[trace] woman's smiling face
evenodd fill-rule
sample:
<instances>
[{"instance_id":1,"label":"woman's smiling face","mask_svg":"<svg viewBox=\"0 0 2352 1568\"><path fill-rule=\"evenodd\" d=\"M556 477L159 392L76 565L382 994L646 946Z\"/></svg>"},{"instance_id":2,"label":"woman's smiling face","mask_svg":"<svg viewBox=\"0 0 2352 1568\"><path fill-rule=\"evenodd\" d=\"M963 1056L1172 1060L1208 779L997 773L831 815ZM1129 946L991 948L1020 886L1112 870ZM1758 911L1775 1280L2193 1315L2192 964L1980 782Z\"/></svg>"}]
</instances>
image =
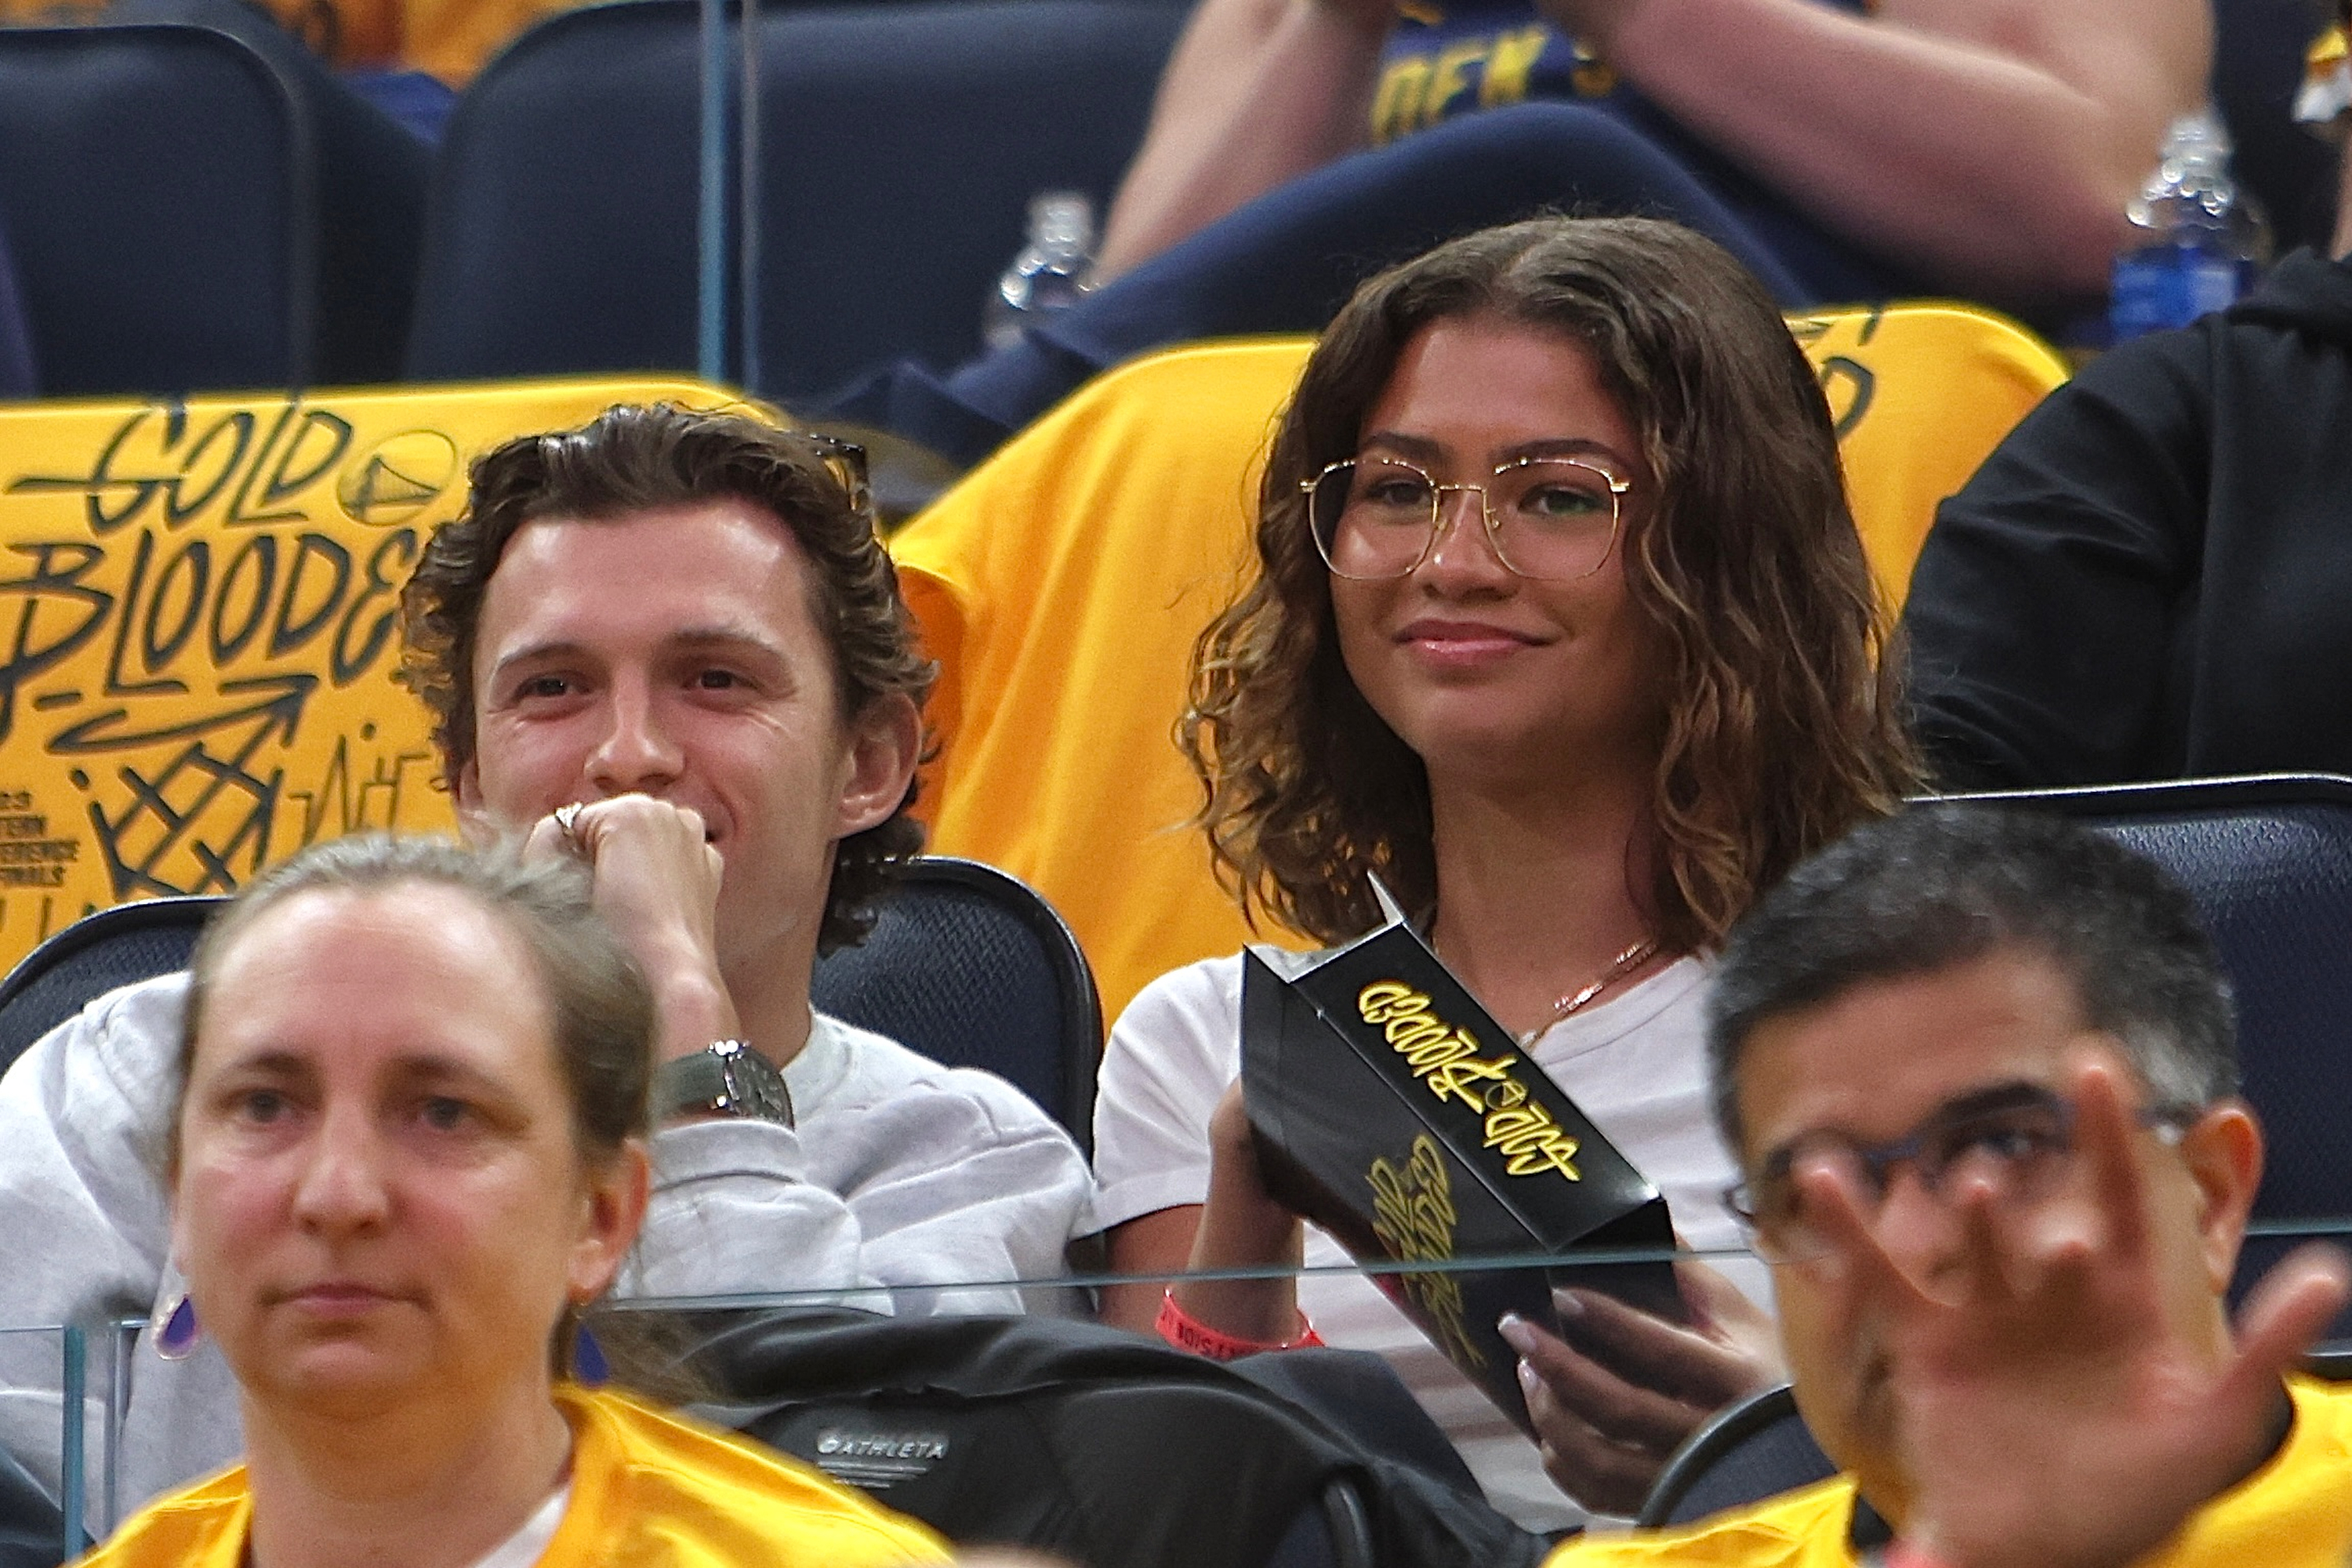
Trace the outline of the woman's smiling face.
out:
<instances>
[{"instance_id":1,"label":"woman's smiling face","mask_svg":"<svg viewBox=\"0 0 2352 1568\"><path fill-rule=\"evenodd\" d=\"M1498 467L1533 457L1580 458L1628 480L1616 541L1595 570L1570 581L1541 581L1515 574L1497 555L1483 525L1476 495L1445 493L1440 538L1410 574L1380 582L1330 578L1339 646L1349 672L1370 705L1434 772L1543 775L1563 758L1654 745L1660 713L1646 625L1628 593L1624 547L1654 498L1640 439L1583 347L1567 335L1482 314L1433 321L1409 342L1364 425L1356 456L1409 461L1445 486L1487 485Z\"/></svg>"},{"instance_id":2,"label":"woman's smiling face","mask_svg":"<svg viewBox=\"0 0 2352 1568\"><path fill-rule=\"evenodd\" d=\"M525 944L475 899L447 887L406 882L374 890L306 890L259 914L219 957L205 1002L178 1128L173 1247L206 1331L219 1342L250 1401L321 1413L372 1414L412 1399L488 1400L520 1376L545 1377L551 1332L567 1302L593 1298L612 1279L634 1231L635 1209L606 1174L583 1163L545 998Z\"/></svg>"}]
</instances>

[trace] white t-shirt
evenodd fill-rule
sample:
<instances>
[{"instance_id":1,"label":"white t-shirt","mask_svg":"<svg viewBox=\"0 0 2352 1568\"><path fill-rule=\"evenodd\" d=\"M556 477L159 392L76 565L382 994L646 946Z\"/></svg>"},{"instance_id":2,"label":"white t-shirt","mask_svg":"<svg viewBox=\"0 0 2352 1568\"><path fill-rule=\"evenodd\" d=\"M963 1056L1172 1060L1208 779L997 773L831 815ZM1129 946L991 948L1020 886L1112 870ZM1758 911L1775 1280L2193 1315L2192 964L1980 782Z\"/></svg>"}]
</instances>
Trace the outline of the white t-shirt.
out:
<instances>
[{"instance_id":1,"label":"white t-shirt","mask_svg":"<svg viewBox=\"0 0 2352 1568\"><path fill-rule=\"evenodd\" d=\"M1525 1053L1572 1098L1587 1117L1664 1195L1683 1242L1697 1250L1739 1247L1743 1238L1721 1195L1737 1175L1708 1110L1704 1044L1706 963L1686 957L1617 996L1552 1025ZM1099 1075L1096 1110L1097 1220L1107 1227L1165 1208L1204 1203L1210 1176L1209 1117L1238 1071L1242 963L1238 954L1197 963L1162 975L1139 994L1114 1026ZM1495 1507L1531 1530L1564 1529L1584 1516L1545 1476L1536 1447L1373 1286L1358 1274L1319 1274L1299 1280L1299 1304L1328 1344L1381 1353L1461 1451ZM1348 1265L1348 1256L1331 1237L1310 1226L1306 1258L1308 1266ZM1727 1269L1751 1297L1769 1301L1769 1286L1759 1264Z\"/></svg>"}]
</instances>

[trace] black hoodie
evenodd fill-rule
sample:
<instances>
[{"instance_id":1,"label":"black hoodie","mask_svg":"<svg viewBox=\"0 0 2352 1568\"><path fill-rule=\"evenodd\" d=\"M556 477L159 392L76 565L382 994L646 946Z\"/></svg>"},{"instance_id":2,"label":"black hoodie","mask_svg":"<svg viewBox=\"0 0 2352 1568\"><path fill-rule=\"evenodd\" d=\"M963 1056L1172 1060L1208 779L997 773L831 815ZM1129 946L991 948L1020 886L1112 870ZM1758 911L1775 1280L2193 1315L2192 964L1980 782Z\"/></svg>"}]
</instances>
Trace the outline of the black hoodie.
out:
<instances>
[{"instance_id":1,"label":"black hoodie","mask_svg":"<svg viewBox=\"0 0 2352 1568\"><path fill-rule=\"evenodd\" d=\"M2227 312L2112 350L2042 403L1941 510L1917 563L1904 613L1915 723L1937 781L1947 787L2034 787L2281 770L2352 773L2352 267L2303 249L2284 259L2256 290Z\"/></svg>"}]
</instances>

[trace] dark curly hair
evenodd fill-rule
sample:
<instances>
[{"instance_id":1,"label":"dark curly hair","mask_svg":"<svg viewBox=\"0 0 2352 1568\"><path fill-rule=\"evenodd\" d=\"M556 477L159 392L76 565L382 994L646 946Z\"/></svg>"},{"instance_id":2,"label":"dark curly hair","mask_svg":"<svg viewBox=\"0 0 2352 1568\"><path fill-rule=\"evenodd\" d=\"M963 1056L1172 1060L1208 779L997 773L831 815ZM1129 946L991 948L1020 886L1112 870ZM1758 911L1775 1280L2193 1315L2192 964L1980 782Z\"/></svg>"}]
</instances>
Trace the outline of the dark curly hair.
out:
<instances>
[{"instance_id":1,"label":"dark curly hair","mask_svg":"<svg viewBox=\"0 0 2352 1568\"><path fill-rule=\"evenodd\" d=\"M1859 819L1893 810L1919 774L1899 718L1887 628L1848 505L1831 418L1814 374L1768 294L1727 252L1693 231L1659 220L1546 218L1480 232L1449 243L1366 282L1320 338L1279 426L1262 482L1256 578L1197 641L1190 706L1178 735L1207 793L1202 816L1220 876L1245 902L1328 942L1347 940L1378 922L1367 875L1377 874L1414 911L1433 910L1437 894L1426 769L1358 690L1339 658L1327 569L1311 541L1301 481L1357 452L1364 424L1410 341L1431 322L1484 313L1569 337L1583 346L1639 437L1657 491L1622 537L1628 593L1655 636L1665 701L1650 814L1660 845L1655 887L1639 890L1669 949L1711 948L1766 886Z\"/></svg>"},{"instance_id":2,"label":"dark curly hair","mask_svg":"<svg viewBox=\"0 0 2352 1568\"><path fill-rule=\"evenodd\" d=\"M524 524L546 516L607 521L650 510L734 498L760 507L787 528L814 567L814 612L831 650L844 721L853 720L881 697L902 693L920 707L937 671L921 655L891 561L877 534L853 448L737 413L696 411L665 404L615 406L579 429L514 438L479 458L471 468L469 501L464 514L436 531L402 595L403 679L429 708L446 788L473 758L476 738L472 676L482 600L507 543ZM922 848L923 828L909 814L917 786L911 782L892 816L838 843L818 941L821 952L856 944L871 931L877 904L901 865Z\"/></svg>"}]
</instances>

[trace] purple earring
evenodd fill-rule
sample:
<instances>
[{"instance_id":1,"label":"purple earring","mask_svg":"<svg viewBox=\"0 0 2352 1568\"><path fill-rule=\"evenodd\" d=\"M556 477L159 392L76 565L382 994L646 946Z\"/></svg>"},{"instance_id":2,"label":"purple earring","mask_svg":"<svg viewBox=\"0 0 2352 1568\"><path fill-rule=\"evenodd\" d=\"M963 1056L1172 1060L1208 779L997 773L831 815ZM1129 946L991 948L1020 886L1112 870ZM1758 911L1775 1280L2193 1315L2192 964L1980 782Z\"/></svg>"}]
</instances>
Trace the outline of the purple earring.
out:
<instances>
[{"instance_id":1,"label":"purple earring","mask_svg":"<svg viewBox=\"0 0 2352 1568\"><path fill-rule=\"evenodd\" d=\"M202 1330L192 1298L184 1292L166 1307L160 1307L150 1323L151 1337L157 1354L163 1360L175 1362L185 1360L194 1352L201 1338Z\"/></svg>"},{"instance_id":2,"label":"purple earring","mask_svg":"<svg viewBox=\"0 0 2352 1568\"><path fill-rule=\"evenodd\" d=\"M611 1380L610 1365L600 1345L589 1329L583 1323L576 1329L572 1352L573 1380L584 1387L598 1387Z\"/></svg>"}]
</instances>

